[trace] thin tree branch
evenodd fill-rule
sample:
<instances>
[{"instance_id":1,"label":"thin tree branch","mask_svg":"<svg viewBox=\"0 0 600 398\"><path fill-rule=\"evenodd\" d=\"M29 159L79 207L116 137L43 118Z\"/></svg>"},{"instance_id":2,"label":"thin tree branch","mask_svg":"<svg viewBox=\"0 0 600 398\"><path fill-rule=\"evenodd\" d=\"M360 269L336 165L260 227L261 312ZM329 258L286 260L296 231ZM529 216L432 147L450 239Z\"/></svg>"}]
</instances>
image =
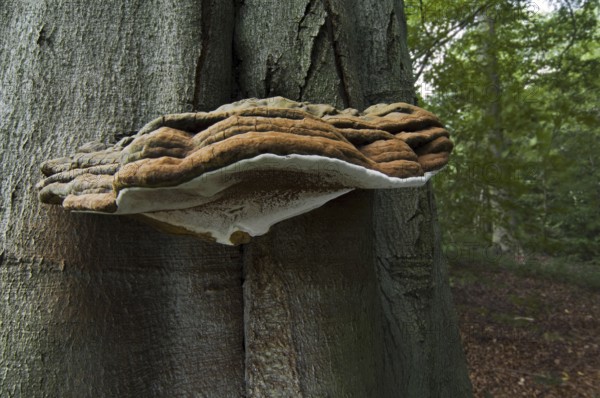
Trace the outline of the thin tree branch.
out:
<instances>
[{"instance_id":1,"label":"thin tree branch","mask_svg":"<svg viewBox=\"0 0 600 398\"><path fill-rule=\"evenodd\" d=\"M419 78L423 72L428 62L435 54L438 49L449 42L460 32L467 26L482 12L496 2L491 0L477 8L463 19L456 24L440 34L433 41L427 49L416 54L412 58L414 66L419 64L418 71L415 75L415 81ZM430 36L428 31L425 32ZM422 8L420 13L423 13Z\"/></svg>"}]
</instances>

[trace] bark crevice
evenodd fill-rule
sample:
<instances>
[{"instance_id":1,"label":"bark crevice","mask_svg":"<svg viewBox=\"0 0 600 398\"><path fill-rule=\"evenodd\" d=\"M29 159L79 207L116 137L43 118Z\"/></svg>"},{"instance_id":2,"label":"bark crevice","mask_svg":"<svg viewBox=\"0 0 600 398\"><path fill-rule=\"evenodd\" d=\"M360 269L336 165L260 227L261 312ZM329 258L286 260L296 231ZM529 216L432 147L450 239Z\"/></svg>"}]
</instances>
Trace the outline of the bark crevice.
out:
<instances>
[{"instance_id":1,"label":"bark crevice","mask_svg":"<svg viewBox=\"0 0 600 398\"><path fill-rule=\"evenodd\" d=\"M341 46L337 38L339 34L338 31L340 29L338 17L334 12L330 0L323 0L323 3L326 15L325 16L325 25L327 34L332 47L336 73L340 83L343 106L346 107L357 106L351 98L351 90L347 71L345 65L344 56L341 50Z\"/></svg>"},{"instance_id":2,"label":"bark crevice","mask_svg":"<svg viewBox=\"0 0 600 398\"><path fill-rule=\"evenodd\" d=\"M303 81L300 86L299 99L304 101L305 91L308 83L317 71L317 67L320 63L319 56L321 49L325 42L326 32L327 29L326 24L326 18L323 18L318 28L317 34L313 37L311 41L309 62L309 66L304 77ZM310 0L307 5L305 12L300 22L297 37L299 39L301 27L309 14L314 12L313 8L314 8L318 0Z\"/></svg>"},{"instance_id":3,"label":"bark crevice","mask_svg":"<svg viewBox=\"0 0 600 398\"><path fill-rule=\"evenodd\" d=\"M204 94L201 92L203 88L204 72L208 58L210 45L211 45L211 16L212 0L205 0L201 2L200 19L201 26L200 33L201 34L200 41L200 54L197 60L194 83L195 81L194 90L193 107L194 107L193 111L207 110L209 109L200 109L201 105L201 98Z\"/></svg>"}]
</instances>

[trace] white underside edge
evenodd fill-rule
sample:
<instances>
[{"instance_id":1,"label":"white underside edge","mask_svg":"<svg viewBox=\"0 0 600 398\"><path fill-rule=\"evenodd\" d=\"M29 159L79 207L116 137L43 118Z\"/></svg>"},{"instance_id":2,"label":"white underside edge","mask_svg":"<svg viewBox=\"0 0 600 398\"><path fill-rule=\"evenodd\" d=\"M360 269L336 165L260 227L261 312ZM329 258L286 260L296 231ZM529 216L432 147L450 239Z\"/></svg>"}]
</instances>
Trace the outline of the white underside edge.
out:
<instances>
[{"instance_id":1,"label":"white underside edge","mask_svg":"<svg viewBox=\"0 0 600 398\"><path fill-rule=\"evenodd\" d=\"M421 186L438 171L428 172L422 177L398 178L390 177L382 173L336 159L311 155L295 155L281 156L270 154L262 155L241 161L219 170L206 173L188 182L173 187L151 188L125 188L119 192L116 202L118 209L115 214L142 214L158 221L183 228L196 234L210 234L217 242L231 245L230 236L237 231L243 231L254 237L265 234L273 224L310 211L354 189L388 189ZM303 186L298 192L292 188L294 181L288 181L285 187L275 186L271 190L252 192L252 184L245 177L251 173L255 180L263 170L267 179L275 172L280 171L295 176L299 174L307 176ZM227 196L226 189L244 187L246 195L239 198ZM306 181L311 181L312 186L307 189Z\"/></svg>"}]
</instances>

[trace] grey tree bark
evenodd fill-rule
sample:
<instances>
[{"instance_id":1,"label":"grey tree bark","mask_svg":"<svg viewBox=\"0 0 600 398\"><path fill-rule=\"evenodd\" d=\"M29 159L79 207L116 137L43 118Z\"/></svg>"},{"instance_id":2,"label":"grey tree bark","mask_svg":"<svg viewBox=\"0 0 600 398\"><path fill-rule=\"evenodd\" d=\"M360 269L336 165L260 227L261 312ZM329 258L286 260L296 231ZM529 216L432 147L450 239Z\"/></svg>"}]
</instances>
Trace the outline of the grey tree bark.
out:
<instances>
[{"instance_id":1,"label":"grey tree bark","mask_svg":"<svg viewBox=\"0 0 600 398\"><path fill-rule=\"evenodd\" d=\"M102 2L77 0L67 2L4 0L0 5L0 141L2 172L0 198L0 397L76 397L275 396L387 397L470 396L470 388L439 242L433 197L429 188L382 192L354 192L310 213L275 226L269 234L241 247L232 248L166 235L129 219L76 214L37 204L35 187L41 161L67 153L88 140L112 141L117 134L136 129L159 114L211 109L232 99L281 95L294 99L362 108L374 103L413 99L413 95L402 3L391 0L296 0L284 2L269 0L222 1L204 0Z\"/></svg>"}]
</instances>

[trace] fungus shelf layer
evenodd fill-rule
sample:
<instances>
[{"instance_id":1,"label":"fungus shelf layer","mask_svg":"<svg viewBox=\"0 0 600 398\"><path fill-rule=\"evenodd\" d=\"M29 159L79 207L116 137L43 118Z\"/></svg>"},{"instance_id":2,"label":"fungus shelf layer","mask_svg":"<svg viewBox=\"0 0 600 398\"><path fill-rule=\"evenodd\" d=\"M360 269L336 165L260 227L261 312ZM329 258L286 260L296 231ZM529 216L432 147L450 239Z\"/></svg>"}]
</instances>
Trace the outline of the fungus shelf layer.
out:
<instances>
[{"instance_id":1,"label":"fungus shelf layer","mask_svg":"<svg viewBox=\"0 0 600 398\"><path fill-rule=\"evenodd\" d=\"M171 232L191 234L226 244L246 243L250 237L266 233L271 225L321 206L328 201L357 188L382 189L420 186L445 165L453 146L448 133L434 115L420 108L404 103L374 105L362 112L352 109L338 110L328 105L295 102L281 97L264 99L249 99L222 106L215 111L166 115L151 121L134 136L127 137L112 146L99 143L86 144L73 155L47 161L41 166L45 177L38 185L40 200L45 203L58 204L69 210L110 214L139 215L147 221Z\"/></svg>"}]
</instances>

